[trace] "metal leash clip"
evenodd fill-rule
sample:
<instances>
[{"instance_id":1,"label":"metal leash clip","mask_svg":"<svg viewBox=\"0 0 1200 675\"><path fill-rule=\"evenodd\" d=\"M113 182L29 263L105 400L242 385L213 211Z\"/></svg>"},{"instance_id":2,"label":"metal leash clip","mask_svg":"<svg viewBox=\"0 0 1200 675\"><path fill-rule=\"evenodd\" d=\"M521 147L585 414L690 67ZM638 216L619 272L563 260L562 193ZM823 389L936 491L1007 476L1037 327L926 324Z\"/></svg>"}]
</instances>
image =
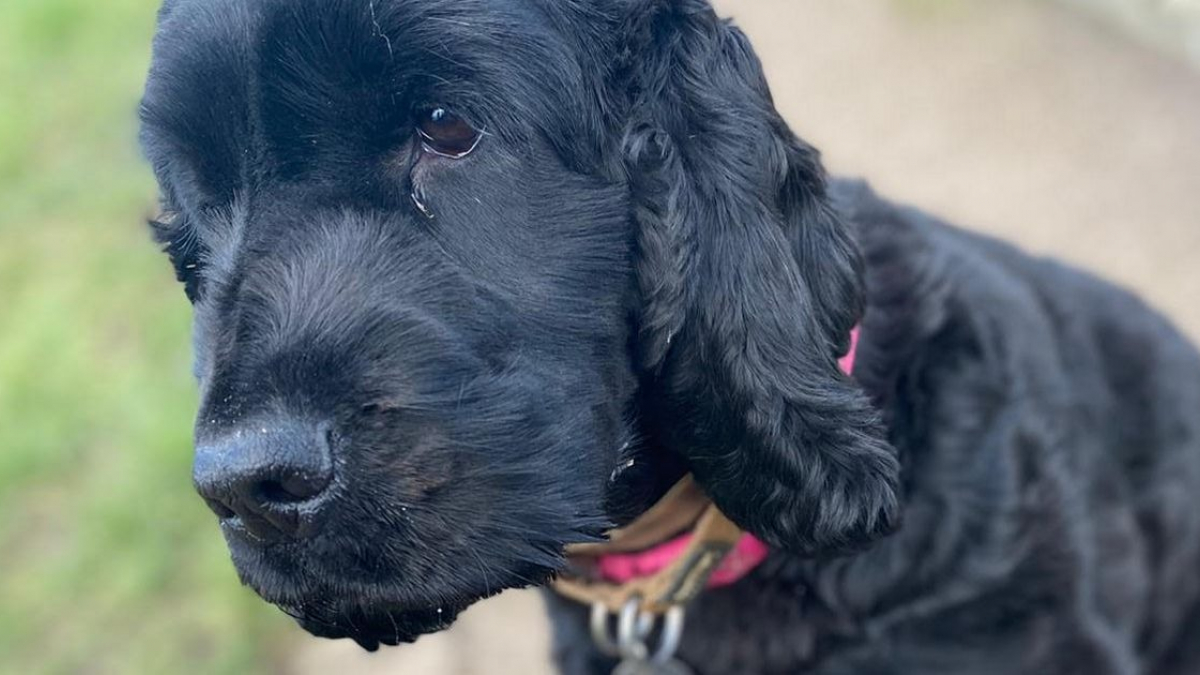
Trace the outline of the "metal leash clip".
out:
<instances>
[{"instance_id":1,"label":"metal leash clip","mask_svg":"<svg viewBox=\"0 0 1200 675\"><path fill-rule=\"evenodd\" d=\"M686 610L681 606L674 606L661 615L641 610L642 600L639 596L633 596L615 617L615 637L613 633L613 616L604 604L598 603L592 605L590 626L593 640L598 649L607 656L622 659L612 675L691 675L691 671L686 665L674 658L682 638ZM657 647L652 650L648 640L657 633Z\"/></svg>"}]
</instances>

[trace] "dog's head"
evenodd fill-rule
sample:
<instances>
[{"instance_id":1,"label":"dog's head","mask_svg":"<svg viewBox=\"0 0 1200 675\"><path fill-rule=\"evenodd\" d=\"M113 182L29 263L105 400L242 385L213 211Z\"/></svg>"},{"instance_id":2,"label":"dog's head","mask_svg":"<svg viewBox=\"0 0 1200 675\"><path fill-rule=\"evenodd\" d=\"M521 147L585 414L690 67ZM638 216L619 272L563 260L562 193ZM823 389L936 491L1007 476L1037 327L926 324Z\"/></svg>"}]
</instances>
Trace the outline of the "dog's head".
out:
<instances>
[{"instance_id":1,"label":"dog's head","mask_svg":"<svg viewBox=\"0 0 1200 675\"><path fill-rule=\"evenodd\" d=\"M827 201L818 154L793 136L773 107L761 69L744 36L698 0L169 0L163 9L142 112L144 145L162 186L165 216L154 225L195 308L196 372L202 388L194 482L218 516L243 580L319 635L353 637L366 646L402 642L446 626L466 605L503 589L544 582L561 564L564 545L592 539L637 509L685 469L692 471L727 515L774 546L815 555L855 548L888 531L897 515L897 460L866 397L836 366L863 307L859 253Z\"/></svg>"}]
</instances>

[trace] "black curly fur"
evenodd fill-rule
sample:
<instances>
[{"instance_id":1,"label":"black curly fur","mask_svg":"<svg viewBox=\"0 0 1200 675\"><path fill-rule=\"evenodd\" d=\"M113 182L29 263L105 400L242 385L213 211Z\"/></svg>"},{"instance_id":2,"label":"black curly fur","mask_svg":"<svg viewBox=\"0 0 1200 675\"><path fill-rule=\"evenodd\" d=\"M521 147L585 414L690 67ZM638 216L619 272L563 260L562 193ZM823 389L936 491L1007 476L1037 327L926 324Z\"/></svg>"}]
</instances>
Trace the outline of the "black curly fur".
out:
<instances>
[{"instance_id":1,"label":"black curly fur","mask_svg":"<svg viewBox=\"0 0 1200 675\"><path fill-rule=\"evenodd\" d=\"M142 110L144 144L172 216L154 226L196 306L196 367L203 395L196 436L203 455L270 421L328 429L335 477L319 509L303 512L305 537L254 541L227 517L224 526L241 578L316 634L393 645L445 627L468 605L505 588L540 584L561 568L563 547L633 518L688 470L732 518L775 548L767 563L733 587L705 594L690 610L681 657L702 675L1000 673L1189 675L1200 671L1200 542L1200 357L1168 323L1128 294L1080 273L883 201L861 183L827 180L817 151L793 135L775 109L759 63L744 35L699 0L167 0ZM431 105L448 107L485 133L477 151L462 161L430 156L415 139L417 116ZM606 673L614 665L593 651L582 608L551 596L558 661L568 675ZM863 331L853 378L836 367L855 324Z\"/></svg>"},{"instance_id":2,"label":"black curly fur","mask_svg":"<svg viewBox=\"0 0 1200 675\"><path fill-rule=\"evenodd\" d=\"M899 512L895 490L900 468L875 410L862 392L839 372L836 360L863 308L860 254L827 199L824 174L815 151L795 138L774 110L756 58L742 33L720 21L703 2L668 3L645 16L655 59L643 59L632 80L635 93L627 142L640 235L639 281L644 300L641 342L654 377L647 382L654 431L683 456L719 506L732 518L779 548L811 553L853 549L891 530Z\"/></svg>"}]
</instances>

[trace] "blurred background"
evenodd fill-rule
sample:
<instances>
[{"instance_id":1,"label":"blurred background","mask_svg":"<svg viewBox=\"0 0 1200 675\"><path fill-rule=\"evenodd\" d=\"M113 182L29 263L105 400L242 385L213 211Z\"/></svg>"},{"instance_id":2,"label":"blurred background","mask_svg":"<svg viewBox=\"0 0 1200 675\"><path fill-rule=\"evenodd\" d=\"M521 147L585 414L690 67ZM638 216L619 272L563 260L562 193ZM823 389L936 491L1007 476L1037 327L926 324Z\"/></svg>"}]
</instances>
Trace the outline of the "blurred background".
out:
<instances>
[{"instance_id":1,"label":"blurred background","mask_svg":"<svg viewBox=\"0 0 1200 675\"><path fill-rule=\"evenodd\" d=\"M213 518L190 488L190 430L195 396L189 373L189 309L141 222L154 209L155 191L135 143L135 108L147 61L157 0L0 0L0 673L399 673L461 675L546 674L547 638L536 593L511 593L476 607L451 632L369 658L347 644L315 641L239 586ZM768 69L780 107L799 133L822 149L833 171L866 176L884 193L1047 254L1069 259L1141 291L1197 338L1200 331L1200 0L725 0L717 4L749 31Z\"/></svg>"}]
</instances>

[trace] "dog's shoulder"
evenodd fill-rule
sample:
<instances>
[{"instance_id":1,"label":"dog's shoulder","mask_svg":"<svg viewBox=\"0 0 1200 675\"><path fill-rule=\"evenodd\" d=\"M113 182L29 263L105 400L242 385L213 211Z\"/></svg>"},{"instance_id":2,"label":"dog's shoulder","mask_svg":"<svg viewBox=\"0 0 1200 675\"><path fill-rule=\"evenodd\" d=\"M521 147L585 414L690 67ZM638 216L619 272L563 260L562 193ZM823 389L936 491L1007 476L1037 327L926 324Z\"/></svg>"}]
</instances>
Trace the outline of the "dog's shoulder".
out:
<instances>
[{"instance_id":1,"label":"dog's shoulder","mask_svg":"<svg viewBox=\"0 0 1200 675\"><path fill-rule=\"evenodd\" d=\"M1136 294L1062 261L1031 254L998 239L955 227L917 209L888 202L860 181L832 181L832 200L859 240L865 262L869 301L863 332L860 379L884 408L913 473L910 503L932 493L951 509L966 503L975 513L992 514L975 527L1010 541L1005 550L1025 553L1004 558L1014 571L1024 565L1037 572L1021 576L1026 591L1034 580L1051 580L1043 589L1051 597L1095 563L1094 587L1081 589L1095 604L1094 612L1125 630L1143 620L1164 645L1177 633L1174 627L1200 594L1193 572L1200 552L1200 519L1186 497L1200 488L1200 355L1180 330ZM1054 496L1016 530L1006 530L1006 515L1022 512L1021 496L1035 489ZM1081 555L1090 562L1062 577L1037 561ZM1144 583L1156 584L1149 601L1121 592ZM916 537L923 528L918 517L907 517L907 536ZM972 486L966 493L947 492L947 485Z\"/></svg>"}]
</instances>

